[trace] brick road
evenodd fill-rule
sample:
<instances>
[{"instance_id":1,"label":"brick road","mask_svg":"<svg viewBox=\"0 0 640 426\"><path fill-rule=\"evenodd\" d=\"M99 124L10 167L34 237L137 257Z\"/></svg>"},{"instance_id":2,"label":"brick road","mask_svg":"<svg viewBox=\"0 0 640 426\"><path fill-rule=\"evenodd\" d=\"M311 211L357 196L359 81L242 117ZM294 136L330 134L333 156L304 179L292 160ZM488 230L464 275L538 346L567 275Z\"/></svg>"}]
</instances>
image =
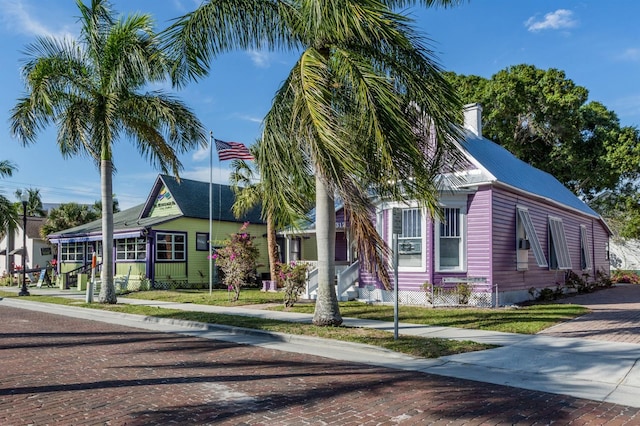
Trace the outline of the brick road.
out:
<instances>
[{"instance_id":1,"label":"brick road","mask_svg":"<svg viewBox=\"0 0 640 426\"><path fill-rule=\"evenodd\" d=\"M443 377L337 361L317 357L126 327L7 307L0 305L1 338L0 343L0 425L155 425L178 424L293 425L479 425L542 424L611 425L640 424L640 409L552 394Z\"/></svg>"}]
</instances>

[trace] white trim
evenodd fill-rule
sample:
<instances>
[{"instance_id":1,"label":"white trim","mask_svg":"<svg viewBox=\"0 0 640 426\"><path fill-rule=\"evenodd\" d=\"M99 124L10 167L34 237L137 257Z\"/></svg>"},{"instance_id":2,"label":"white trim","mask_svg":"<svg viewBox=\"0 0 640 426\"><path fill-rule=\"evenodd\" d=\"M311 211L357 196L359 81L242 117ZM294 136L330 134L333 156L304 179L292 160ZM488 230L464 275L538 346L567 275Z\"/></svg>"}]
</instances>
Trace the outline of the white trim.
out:
<instances>
[{"instance_id":1,"label":"white trim","mask_svg":"<svg viewBox=\"0 0 640 426\"><path fill-rule=\"evenodd\" d=\"M391 213L393 208L399 208L403 210L410 209L420 209L421 213L421 262L421 266L398 266L398 272L426 272L427 256L427 217L426 210L420 207L417 202L402 203L396 202L392 202L390 203L385 203L385 211L388 211L386 222L387 231L383 238L387 241L391 249L392 235L391 231L392 227L392 215Z\"/></svg>"},{"instance_id":2,"label":"white trim","mask_svg":"<svg viewBox=\"0 0 640 426\"><path fill-rule=\"evenodd\" d=\"M434 268L436 272L467 272L467 266L467 202L466 197L464 199L460 198L441 199L441 208L454 209L459 209L459 231L460 245L459 249L460 265L456 267L442 267L440 264L440 234L441 222L439 218L434 219L434 230L433 234L434 242Z\"/></svg>"}]
</instances>

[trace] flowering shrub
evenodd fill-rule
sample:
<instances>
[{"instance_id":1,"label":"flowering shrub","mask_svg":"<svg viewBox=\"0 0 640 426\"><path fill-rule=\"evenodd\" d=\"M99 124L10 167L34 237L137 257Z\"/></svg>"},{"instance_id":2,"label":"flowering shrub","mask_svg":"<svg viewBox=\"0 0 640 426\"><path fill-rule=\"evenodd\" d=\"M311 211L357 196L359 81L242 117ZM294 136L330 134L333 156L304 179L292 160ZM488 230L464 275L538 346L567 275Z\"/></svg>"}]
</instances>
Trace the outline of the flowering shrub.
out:
<instances>
[{"instance_id":1,"label":"flowering shrub","mask_svg":"<svg viewBox=\"0 0 640 426\"><path fill-rule=\"evenodd\" d=\"M246 286L255 273L256 264L259 254L258 248L254 245L253 238L249 234L245 232L249 222L245 222L237 234L233 234L225 242L224 247L219 249L212 256L216 263L223 273L222 281L228 287L229 291L234 291L233 302L237 301L239 297L241 287Z\"/></svg>"},{"instance_id":2,"label":"flowering shrub","mask_svg":"<svg viewBox=\"0 0 640 426\"><path fill-rule=\"evenodd\" d=\"M636 272L632 271L626 271L620 270L618 271L613 271L611 274L611 281L614 283L623 283L640 284L640 276Z\"/></svg>"},{"instance_id":3,"label":"flowering shrub","mask_svg":"<svg viewBox=\"0 0 640 426\"><path fill-rule=\"evenodd\" d=\"M285 307L289 307L293 306L306 286L306 274L308 269L308 265L304 263L298 263L292 262L288 264L279 264L278 271L279 269L279 281L282 283L284 292L284 301Z\"/></svg>"}]
</instances>

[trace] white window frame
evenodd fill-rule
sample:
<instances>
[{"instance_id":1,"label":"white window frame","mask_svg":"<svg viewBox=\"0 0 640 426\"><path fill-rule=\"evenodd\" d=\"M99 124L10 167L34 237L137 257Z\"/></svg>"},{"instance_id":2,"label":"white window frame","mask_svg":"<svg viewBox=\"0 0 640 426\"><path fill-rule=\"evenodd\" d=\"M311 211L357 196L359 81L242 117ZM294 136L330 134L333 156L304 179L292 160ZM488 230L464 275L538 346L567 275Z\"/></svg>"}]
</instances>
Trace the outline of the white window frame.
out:
<instances>
[{"instance_id":1,"label":"white window frame","mask_svg":"<svg viewBox=\"0 0 640 426\"><path fill-rule=\"evenodd\" d=\"M425 252L425 228L426 224L424 218L424 213L422 209L418 207L401 208L402 220L402 233L398 235L399 266L399 270L407 271L416 270L420 271L424 269L425 261L424 250ZM400 256L409 252L416 252L420 254L420 265L407 266L405 265L400 265ZM407 219L411 216L417 216L417 220L409 224ZM409 241L420 240L418 247ZM405 245L411 244L410 248ZM410 225L412 229L408 229ZM418 231L417 235L415 231Z\"/></svg>"},{"instance_id":2,"label":"white window frame","mask_svg":"<svg viewBox=\"0 0 640 426\"><path fill-rule=\"evenodd\" d=\"M585 225L580 225L580 230L581 252L581 265L583 271L591 270L593 266L592 258L591 253L591 246L589 238L587 226Z\"/></svg>"},{"instance_id":3,"label":"white window frame","mask_svg":"<svg viewBox=\"0 0 640 426\"><path fill-rule=\"evenodd\" d=\"M572 269L571 259L566 238L566 236L562 219L554 216L548 216L549 242L549 269L568 270ZM553 265L555 259L557 265Z\"/></svg>"},{"instance_id":4,"label":"white window frame","mask_svg":"<svg viewBox=\"0 0 640 426\"><path fill-rule=\"evenodd\" d=\"M63 243L61 249L60 258L61 262L78 263L85 263L85 242L70 242L68 243ZM73 250L69 250L72 248L73 246Z\"/></svg>"},{"instance_id":5,"label":"white window frame","mask_svg":"<svg viewBox=\"0 0 640 426\"><path fill-rule=\"evenodd\" d=\"M97 251L96 255L97 259L101 259L102 257L102 243L101 239L96 241L89 242L87 243L86 252L86 258L88 262L92 261L93 254L93 250L96 246L97 247Z\"/></svg>"},{"instance_id":6,"label":"white window frame","mask_svg":"<svg viewBox=\"0 0 640 426\"><path fill-rule=\"evenodd\" d=\"M434 224L434 262L436 272L466 272L467 268L467 222L466 200L463 202L454 202L443 204L439 207L442 209L458 209L458 238L460 239L459 250L459 254L460 264L456 267L442 266L440 261L441 259L440 254L442 223L441 219L437 218ZM452 238L450 235L444 238Z\"/></svg>"},{"instance_id":7,"label":"white window frame","mask_svg":"<svg viewBox=\"0 0 640 426\"><path fill-rule=\"evenodd\" d=\"M427 256L427 215L424 209L422 209L415 203L402 204L398 203L389 203L384 206L387 212L386 225L387 223L387 236L386 241L388 241L390 246L391 246L393 236L392 232L393 224L393 208L398 208L402 211L407 210L421 209L420 215L421 241L421 257L420 266L398 266L398 272L426 272ZM393 256L389 258L389 266L393 267L392 262ZM400 235L398 235L399 239L400 242Z\"/></svg>"},{"instance_id":8,"label":"white window frame","mask_svg":"<svg viewBox=\"0 0 640 426\"><path fill-rule=\"evenodd\" d=\"M142 237L136 237L132 238L120 239L115 241L116 253L116 262L141 262L146 260L147 256L147 249L146 238Z\"/></svg>"},{"instance_id":9,"label":"white window frame","mask_svg":"<svg viewBox=\"0 0 640 426\"><path fill-rule=\"evenodd\" d=\"M525 238L529 241L531 249L533 252L536 262L539 267L548 267L548 263L541 245L538 238L533 222L529 214L528 208L521 206L516 206L517 213L516 224L517 222L516 237L516 249L518 249L518 240L523 233ZM518 261L517 270L524 270L528 269L528 254L527 257L527 262L526 266L521 264L520 260Z\"/></svg>"},{"instance_id":10,"label":"white window frame","mask_svg":"<svg viewBox=\"0 0 640 426\"><path fill-rule=\"evenodd\" d=\"M155 257L157 262L186 262L187 248L187 237L186 233L178 232L157 232L155 242ZM170 250L159 250L158 246L158 242L162 240L161 236L170 236L172 241L169 241L170 246ZM170 258L159 258L158 256L159 252L170 253ZM176 237L182 237L184 241L180 242L176 242ZM176 253L182 253L182 258L176 258ZM176 247L178 245L182 245L182 250L177 250Z\"/></svg>"}]
</instances>

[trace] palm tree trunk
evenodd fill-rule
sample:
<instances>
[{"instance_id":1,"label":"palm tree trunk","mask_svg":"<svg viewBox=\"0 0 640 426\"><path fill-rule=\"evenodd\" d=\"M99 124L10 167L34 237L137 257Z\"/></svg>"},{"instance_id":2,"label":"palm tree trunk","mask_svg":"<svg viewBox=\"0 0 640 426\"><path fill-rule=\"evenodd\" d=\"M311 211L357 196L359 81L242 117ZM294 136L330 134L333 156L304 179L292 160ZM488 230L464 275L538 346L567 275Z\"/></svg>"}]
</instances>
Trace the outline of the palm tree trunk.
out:
<instances>
[{"instance_id":1,"label":"palm tree trunk","mask_svg":"<svg viewBox=\"0 0 640 426\"><path fill-rule=\"evenodd\" d=\"M277 245L276 240L276 233L275 226L273 218L273 214L269 212L267 215L267 244L268 256L270 272L270 279L273 281L279 282L278 268L277 266L279 262Z\"/></svg>"},{"instance_id":2,"label":"palm tree trunk","mask_svg":"<svg viewBox=\"0 0 640 426\"><path fill-rule=\"evenodd\" d=\"M101 160L101 189L102 211L102 258L101 287L99 297L99 303L113 304L117 303L114 280L113 243L113 201L112 182L113 166L111 160Z\"/></svg>"},{"instance_id":3,"label":"palm tree trunk","mask_svg":"<svg viewBox=\"0 0 640 426\"><path fill-rule=\"evenodd\" d=\"M313 324L320 326L338 326L343 322L340 314L335 289L335 211L333 195L328 190L323 180L316 174L316 230L318 261L318 287Z\"/></svg>"}]
</instances>

